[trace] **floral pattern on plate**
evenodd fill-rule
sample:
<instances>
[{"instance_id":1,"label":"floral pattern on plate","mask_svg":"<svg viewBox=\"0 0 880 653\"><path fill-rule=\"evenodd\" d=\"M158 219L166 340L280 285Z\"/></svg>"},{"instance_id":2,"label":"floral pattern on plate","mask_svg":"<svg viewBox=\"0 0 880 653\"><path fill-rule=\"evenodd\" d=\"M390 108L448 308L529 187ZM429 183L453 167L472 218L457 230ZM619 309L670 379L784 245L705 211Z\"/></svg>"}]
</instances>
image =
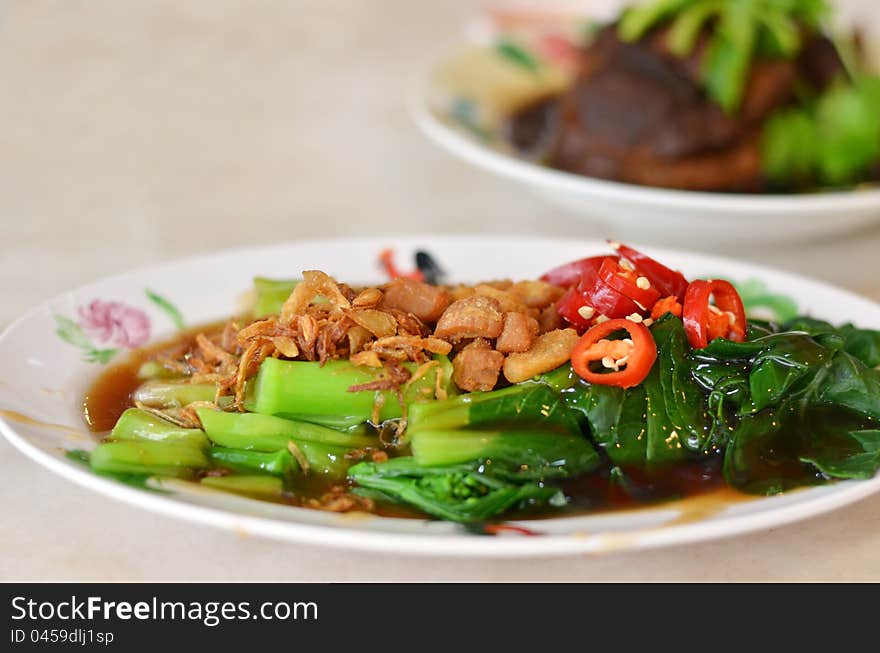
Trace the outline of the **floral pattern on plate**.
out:
<instances>
[{"instance_id":1,"label":"floral pattern on plate","mask_svg":"<svg viewBox=\"0 0 880 653\"><path fill-rule=\"evenodd\" d=\"M90 302L77 308L76 319L56 314L56 335L64 341L81 350L84 361L91 363L106 364L122 349L136 349L145 345L149 342L151 334L151 321L146 312L123 302L95 299ZM178 330L183 330L185 326L183 316L176 306L160 295L148 289L145 292L147 299L168 315Z\"/></svg>"}]
</instances>

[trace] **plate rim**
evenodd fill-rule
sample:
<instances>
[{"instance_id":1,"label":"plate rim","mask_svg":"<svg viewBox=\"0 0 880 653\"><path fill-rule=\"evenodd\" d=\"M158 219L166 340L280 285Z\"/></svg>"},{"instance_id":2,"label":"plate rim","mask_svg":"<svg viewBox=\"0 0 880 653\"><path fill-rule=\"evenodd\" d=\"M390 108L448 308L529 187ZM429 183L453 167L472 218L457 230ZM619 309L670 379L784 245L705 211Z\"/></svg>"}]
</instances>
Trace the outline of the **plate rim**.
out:
<instances>
[{"instance_id":1,"label":"plate rim","mask_svg":"<svg viewBox=\"0 0 880 653\"><path fill-rule=\"evenodd\" d=\"M603 554L701 542L744 534L791 523L841 508L880 491L880 473L870 480L837 482L835 491L827 491L830 486L802 489L799 493L817 492L816 496L804 501L776 507L760 513L728 516L682 524L649 526L630 530L604 531L593 533L543 534L537 537L482 537L465 534L441 535L379 532L284 520L238 513L233 510L194 504L163 495L129 487L110 479L106 479L43 450L17 431L14 424L0 412L0 433L20 452L43 467L76 484L129 505L182 520L279 540L360 550L450 557L513 558ZM125 282L126 278L146 275L156 269L224 256L262 253L294 246L356 244L363 246L392 241L408 244L429 241L490 240L496 245L506 240L535 245L536 238L527 234L500 236L485 234L443 234L411 233L347 238L307 238L253 246L227 248L149 264L94 280L58 294L32 307L4 328L0 336L0 344L22 323L68 295L88 293L90 287L106 283ZM765 265L757 265L735 258L671 248L644 246L645 251L661 256L665 253L693 259L697 262L755 266L755 273L771 272L786 282L805 283L880 309L880 305L868 298L826 282ZM602 241L578 238L539 237L539 241L549 246L602 246ZM774 496L756 500L772 500Z\"/></svg>"}]
</instances>

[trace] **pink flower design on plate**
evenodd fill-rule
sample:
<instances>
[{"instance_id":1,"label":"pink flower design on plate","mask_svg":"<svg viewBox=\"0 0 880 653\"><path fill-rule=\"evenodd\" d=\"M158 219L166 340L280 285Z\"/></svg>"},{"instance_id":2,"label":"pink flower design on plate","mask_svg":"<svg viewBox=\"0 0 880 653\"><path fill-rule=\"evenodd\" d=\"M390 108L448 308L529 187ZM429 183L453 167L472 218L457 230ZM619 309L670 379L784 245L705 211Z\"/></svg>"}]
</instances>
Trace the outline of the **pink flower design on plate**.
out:
<instances>
[{"instance_id":1,"label":"pink flower design on plate","mask_svg":"<svg viewBox=\"0 0 880 653\"><path fill-rule=\"evenodd\" d=\"M120 302L107 302L99 300L94 300L86 306L80 307L78 323L87 334L99 342L111 344L118 347L135 348L142 346L150 339L150 321L148 316L142 311L126 305Z\"/></svg>"}]
</instances>

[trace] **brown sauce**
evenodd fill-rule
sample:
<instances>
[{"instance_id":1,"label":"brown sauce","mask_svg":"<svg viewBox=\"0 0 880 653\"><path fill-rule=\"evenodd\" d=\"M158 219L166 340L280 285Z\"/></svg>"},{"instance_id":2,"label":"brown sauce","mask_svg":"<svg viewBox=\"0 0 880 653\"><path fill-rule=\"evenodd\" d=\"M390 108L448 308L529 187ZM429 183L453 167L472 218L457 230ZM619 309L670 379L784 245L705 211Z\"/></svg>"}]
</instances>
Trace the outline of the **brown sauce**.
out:
<instances>
[{"instance_id":1,"label":"brown sauce","mask_svg":"<svg viewBox=\"0 0 880 653\"><path fill-rule=\"evenodd\" d=\"M108 367L90 386L83 400L83 414L86 424L93 433L100 434L110 431L124 411L133 406L132 395L143 381L137 376L142 364L162 352L190 344L199 333L209 333L221 330L226 323L222 322L192 328L171 339L135 351L124 361Z\"/></svg>"},{"instance_id":2,"label":"brown sauce","mask_svg":"<svg viewBox=\"0 0 880 653\"><path fill-rule=\"evenodd\" d=\"M570 501L568 507L541 513L523 511L506 513L505 520L528 519L534 520L624 510L655 508L659 503L673 502L683 513L674 523L701 518L722 510L728 505L755 497L737 491L726 484L721 473L721 461L720 457L696 462L688 462L665 466L648 473L643 470L625 470L629 484L626 490L618 483L612 481L607 467L601 471L561 483L562 488ZM132 395L143 381L137 376L141 365L161 352L190 343L198 334L222 330L225 322L192 329L172 339L132 353L127 360L107 368L90 387L83 400L83 417L90 430L99 439L111 429L124 411L133 406ZM290 505L303 506L312 498L320 498L336 484L315 474L295 478L288 495L278 502ZM377 502L372 514L384 517L424 519L425 514L414 508L397 504ZM691 512L685 507L691 504L696 508Z\"/></svg>"}]
</instances>

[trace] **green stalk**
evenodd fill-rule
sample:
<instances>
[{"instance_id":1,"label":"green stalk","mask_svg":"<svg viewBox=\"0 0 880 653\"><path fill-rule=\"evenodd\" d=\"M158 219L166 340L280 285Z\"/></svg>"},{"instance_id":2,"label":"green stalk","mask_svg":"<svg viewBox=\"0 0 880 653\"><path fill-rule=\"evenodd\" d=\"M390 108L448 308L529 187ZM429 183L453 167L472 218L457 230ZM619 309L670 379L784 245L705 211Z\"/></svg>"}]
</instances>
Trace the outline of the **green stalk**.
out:
<instances>
[{"instance_id":1,"label":"green stalk","mask_svg":"<svg viewBox=\"0 0 880 653\"><path fill-rule=\"evenodd\" d=\"M171 477L191 477L195 470L208 468L210 463L202 448L189 442L178 442L143 440L128 440L101 444L91 452L90 463L93 470L100 473L129 474L140 474Z\"/></svg>"},{"instance_id":2,"label":"green stalk","mask_svg":"<svg viewBox=\"0 0 880 653\"><path fill-rule=\"evenodd\" d=\"M409 407L407 433L411 434L422 429L450 429L515 424L519 427L546 429L555 432L563 432L580 435L580 429L576 415L566 408L559 394L548 384L537 382L526 382L495 391L469 393L448 400L414 404Z\"/></svg>"},{"instance_id":3,"label":"green stalk","mask_svg":"<svg viewBox=\"0 0 880 653\"><path fill-rule=\"evenodd\" d=\"M155 360L150 360L145 362L139 367L137 375L139 379L143 380L179 378L181 376L168 369Z\"/></svg>"},{"instance_id":4,"label":"green stalk","mask_svg":"<svg viewBox=\"0 0 880 653\"><path fill-rule=\"evenodd\" d=\"M271 452L286 449L288 442L312 442L354 448L378 445L377 438L357 433L342 432L306 422L298 422L275 416L251 413L224 412L200 407L196 411L208 437L214 442L222 446L230 448Z\"/></svg>"},{"instance_id":5,"label":"green stalk","mask_svg":"<svg viewBox=\"0 0 880 653\"><path fill-rule=\"evenodd\" d=\"M343 447L314 442L304 442L296 443L309 465L309 474L327 477L333 479L343 479L353 462L344 456L351 450Z\"/></svg>"},{"instance_id":6,"label":"green stalk","mask_svg":"<svg viewBox=\"0 0 880 653\"><path fill-rule=\"evenodd\" d=\"M121 415L110 434L109 439L114 441L131 440L144 440L168 442L184 442L201 447L207 446L208 442L204 433L199 429L191 429L183 428L159 417L152 413L141 409L132 408L127 410Z\"/></svg>"},{"instance_id":7,"label":"green stalk","mask_svg":"<svg viewBox=\"0 0 880 653\"><path fill-rule=\"evenodd\" d=\"M204 477L200 480L202 485L224 491L262 499L280 499L283 493L283 483L280 478L262 475L247 475L241 476Z\"/></svg>"},{"instance_id":8,"label":"green stalk","mask_svg":"<svg viewBox=\"0 0 880 653\"><path fill-rule=\"evenodd\" d=\"M138 387L133 394L134 400L150 407L159 408L179 408L198 401L214 402L217 388L214 384L195 384L176 381L150 380Z\"/></svg>"},{"instance_id":9,"label":"green stalk","mask_svg":"<svg viewBox=\"0 0 880 653\"><path fill-rule=\"evenodd\" d=\"M215 465L232 469L233 471L254 474L262 473L283 478L288 478L296 474L299 470L299 465L289 450L285 449L272 453L267 453L222 447L210 447L208 455Z\"/></svg>"},{"instance_id":10,"label":"green stalk","mask_svg":"<svg viewBox=\"0 0 880 653\"><path fill-rule=\"evenodd\" d=\"M534 479L572 477L592 471L600 465L600 459L596 451L583 436L557 433L543 429L525 430L460 430L426 429L410 434L410 440L414 461L420 465L431 467L468 463L479 463L487 473L510 479Z\"/></svg>"},{"instance_id":11,"label":"green stalk","mask_svg":"<svg viewBox=\"0 0 880 653\"><path fill-rule=\"evenodd\" d=\"M382 379L382 370L355 366L345 360L329 361L322 366L316 362L282 360L271 358L262 363L246 405L249 411L270 415L312 417L311 421L325 417L343 418L349 422L356 420L362 422L371 421L376 400L383 402L379 414L379 422L402 417L402 411L396 395L389 391L372 391L348 392L349 387ZM406 387L403 399L407 403L433 398L437 372L436 367ZM451 374L445 373L443 379L449 393L452 389ZM448 359L441 357L441 367L448 367ZM418 367L413 364L404 364L412 372Z\"/></svg>"},{"instance_id":12,"label":"green stalk","mask_svg":"<svg viewBox=\"0 0 880 653\"><path fill-rule=\"evenodd\" d=\"M300 281L293 279L271 279L258 277L253 280L256 293L256 298L253 311L256 318L280 314L283 305Z\"/></svg>"},{"instance_id":13,"label":"green stalk","mask_svg":"<svg viewBox=\"0 0 880 653\"><path fill-rule=\"evenodd\" d=\"M360 416L343 416L323 415L301 414L285 414L285 419L297 422L304 422L317 425L338 431L349 432L363 431L365 423Z\"/></svg>"},{"instance_id":14,"label":"green stalk","mask_svg":"<svg viewBox=\"0 0 880 653\"><path fill-rule=\"evenodd\" d=\"M367 446L377 446L379 440L364 435L340 432L313 424L294 422L271 416L248 413L226 413L209 409L198 409L197 413L210 439L220 446L232 449L271 453L289 450L291 443L301 452L308 464L308 473L343 479L351 463L345 456L351 449Z\"/></svg>"}]
</instances>

